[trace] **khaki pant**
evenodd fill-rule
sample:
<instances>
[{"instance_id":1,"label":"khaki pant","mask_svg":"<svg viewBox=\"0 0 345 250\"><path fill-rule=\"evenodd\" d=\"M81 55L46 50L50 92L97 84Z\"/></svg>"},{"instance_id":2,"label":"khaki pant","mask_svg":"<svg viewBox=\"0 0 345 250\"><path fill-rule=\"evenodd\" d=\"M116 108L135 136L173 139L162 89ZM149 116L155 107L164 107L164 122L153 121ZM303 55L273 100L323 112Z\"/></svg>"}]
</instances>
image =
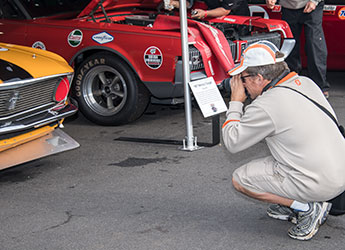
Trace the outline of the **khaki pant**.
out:
<instances>
[{"instance_id":1,"label":"khaki pant","mask_svg":"<svg viewBox=\"0 0 345 250\"><path fill-rule=\"evenodd\" d=\"M320 201L328 200L330 196L330 192L334 194L334 190L327 190L327 188L320 188L317 182L303 175L292 168L279 163L271 156L254 160L242 166L234 171L233 177L240 185L249 190L256 193L271 193L283 197L303 202Z\"/></svg>"}]
</instances>

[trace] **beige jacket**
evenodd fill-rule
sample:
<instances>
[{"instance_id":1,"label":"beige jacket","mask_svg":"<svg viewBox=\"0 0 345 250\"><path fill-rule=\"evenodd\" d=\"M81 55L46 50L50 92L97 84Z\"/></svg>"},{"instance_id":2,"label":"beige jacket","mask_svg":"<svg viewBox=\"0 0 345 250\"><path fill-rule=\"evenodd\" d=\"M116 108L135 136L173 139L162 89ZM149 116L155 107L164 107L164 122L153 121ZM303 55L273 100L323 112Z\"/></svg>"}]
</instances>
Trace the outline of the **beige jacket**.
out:
<instances>
[{"instance_id":1,"label":"beige jacket","mask_svg":"<svg viewBox=\"0 0 345 250\"><path fill-rule=\"evenodd\" d=\"M334 122L322 111L306 98L291 90L283 88L272 88L262 94L243 110L243 104L239 102L230 102L227 118L222 128L224 144L230 152L234 153L244 150L265 139L272 155L277 162L293 169L294 179L310 190L323 190L323 197L336 196L345 189L345 141ZM293 72L288 75L277 84L288 86L298 90L325 107L335 116L334 112L317 85L308 78L299 76Z\"/></svg>"}]
</instances>

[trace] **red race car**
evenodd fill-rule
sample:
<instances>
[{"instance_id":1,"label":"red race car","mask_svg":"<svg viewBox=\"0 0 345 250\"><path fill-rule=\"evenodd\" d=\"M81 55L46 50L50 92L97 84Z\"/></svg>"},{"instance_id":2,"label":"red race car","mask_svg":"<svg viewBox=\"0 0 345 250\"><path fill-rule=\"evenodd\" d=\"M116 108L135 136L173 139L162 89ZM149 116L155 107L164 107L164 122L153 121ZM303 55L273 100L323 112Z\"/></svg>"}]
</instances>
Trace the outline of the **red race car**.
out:
<instances>
[{"instance_id":1,"label":"red race car","mask_svg":"<svg viewBox=\"0 0 345 250\"><path fill-rule=\"evenodd\" d=\"M118 125L134 121L142 115L151 100L167 101L174 103L183 100L181 45L178 10L169 11L164 9L164 0L81 0L59 1L42 0L38 1L24 0L0 0L0 41L25 45L52 51L62 56L74 67L75 71L72 89L82 113L93 122L103 125ZM188 19L189 31L189 52L191 75L192 80L213 76L217 84L221 84L222 80L228 77L227 72L239 59L243 50L250 44L262 40L269 40L288 54L294 45L294 40L287 22L254 17L227 16L220 18L199 21Z\"/></svg>"},{"instance_id":2,"label":"red race car","mask_svg":"<svg viewBox=\"0 0 345 250\"><path fill-rule=\"evenodd\" d=\"M344 30L340 27L345 27L345 0L324 0L325 4L323 12L323 28L327 45L328 52L327 67L330 70L345 70L345 47L343 46L343 42L345 38L345 34L341 31ZM272 11L266 7L266 0L247 0L253 6L250 6L251 16L258 16L266 18L281 19L281 6L279 5L279 1ZM303 65L306 65L306 56L304 50L304 37L302 34L301 41L301 53Z\"/></svg>"}]
</instances>

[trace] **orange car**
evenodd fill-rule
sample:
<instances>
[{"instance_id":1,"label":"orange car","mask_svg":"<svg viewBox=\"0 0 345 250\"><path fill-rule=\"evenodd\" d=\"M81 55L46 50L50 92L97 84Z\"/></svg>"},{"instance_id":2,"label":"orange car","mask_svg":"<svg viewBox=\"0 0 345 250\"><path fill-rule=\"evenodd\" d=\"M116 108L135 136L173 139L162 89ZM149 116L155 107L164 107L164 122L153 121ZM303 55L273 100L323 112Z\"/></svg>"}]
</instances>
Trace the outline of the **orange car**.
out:
<instances>
[{"instance_id":1,"label":"orange car","mask_svg":"<svg viewBox=\"0 0 345 250\"><path fill-rule=\"evenodd\" d=\"M80 145L58 128L62 126L63 119L78 112L76 106L70 103L67 98L69 91L70 84L73 74L73 70L62 57L50 52L46 51L22 46L0 43L0 160L0 169L2 169L44 156L67 150Z\"/></svg>"}]
</instances>

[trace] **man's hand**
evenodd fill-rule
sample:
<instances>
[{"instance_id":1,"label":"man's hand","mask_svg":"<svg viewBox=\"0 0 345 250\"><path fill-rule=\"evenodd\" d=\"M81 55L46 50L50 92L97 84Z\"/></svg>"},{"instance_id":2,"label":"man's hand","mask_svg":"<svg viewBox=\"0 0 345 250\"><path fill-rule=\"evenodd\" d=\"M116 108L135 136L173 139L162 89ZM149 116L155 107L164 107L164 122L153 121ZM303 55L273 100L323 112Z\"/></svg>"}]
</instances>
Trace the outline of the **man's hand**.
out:
<instances>
[{"instance_id":1,"label":"man's hand","mask_svg":"<svg viewBox=\"0 0 345 250\"><path fill-rule=\"evenodd\" d=\"M276 1L277 0L266 0L266 4L267 8L272 9L274 8Z\"/></svg>"},{"instance_id":2,"label":"man's hand","mask_svg":"<svg viewBox=\"0 0 345 250\"><path fill-rule=\"evenodd\" d=\"M205 18L206 13L207 12L201 9L196 9L194 10L196 14L194 14L190 17L197 19L201 19Z\"/></svg>"},{"instance_id":3,"label":"man's hand","mask_svg":"<svg viewBox=\"0 0 345 250\"><path fill-rule=\"evenodd\" d=\"M170 7L172 7L168 10L170 11L174 9L175 8L179 8L179 1L174 0L170 0Z\"/></svg>"},{"instance_id":4,"label":"man's hand","mask_svg":"<svg viewBox=\"0 0 345 250\"><path fill-rule=\"evenodd\" d=\"M309 1L306 5L303 12L305 13L309 13L313 11L314 9L315 11L316 5L314 2L310 1Z\"/></svg>"},{"instance_id":5,"label":"man's hand","mask_svg":"<svg viewBox=\"0 0 345 250\"><path fill-rule=\"evenodd\" d=\"M171 11L174 7L175 8L179 8L180 6L179 0L170 0L170 6L173 7L172 9L171 7ZM188 8L192 7L190 6L190 2L186 1L187 8Z\"/></svg>"},{"instance_id":6,"label":"man's hand","mask_svg":"<svg viewBox=\"0 0 345 250\"><path fill-rule=\"evenodd\" d=\"M246 95L244 86L240 77L241 75L239 74L237 75L232 77L230 81L231 93L231 101L238 101L243 103L247 99L247 95Z\"/></svg>"}]
</instances>

